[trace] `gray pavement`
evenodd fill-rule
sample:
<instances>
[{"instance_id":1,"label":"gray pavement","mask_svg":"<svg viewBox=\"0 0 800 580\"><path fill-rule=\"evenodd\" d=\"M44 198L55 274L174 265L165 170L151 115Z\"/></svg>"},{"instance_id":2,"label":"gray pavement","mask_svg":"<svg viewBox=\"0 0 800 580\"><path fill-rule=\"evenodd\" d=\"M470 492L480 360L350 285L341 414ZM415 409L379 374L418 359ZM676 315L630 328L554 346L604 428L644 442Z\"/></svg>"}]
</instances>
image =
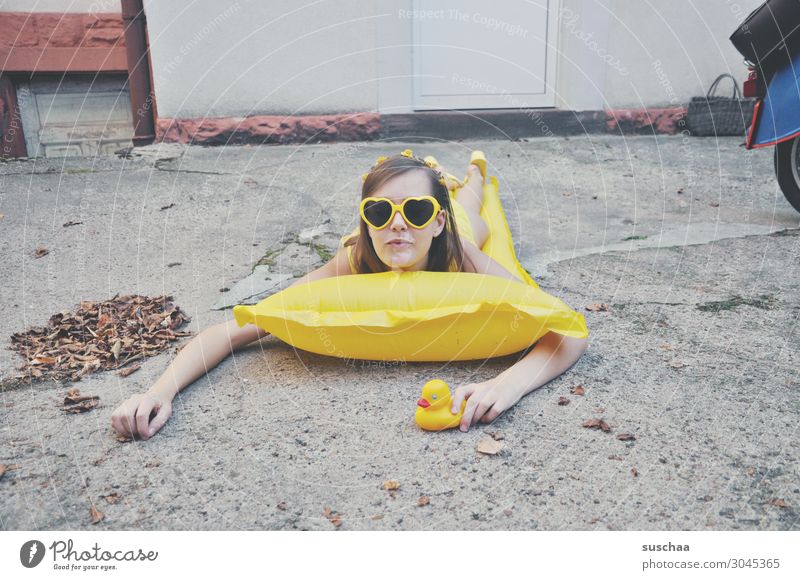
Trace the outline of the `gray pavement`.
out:
<instances>
[{"instance_id":1,"label":"gray pavement","mask_svg":"<svg viewBox=\"0 0 800 580\"><path fill-rule=\"evenodd\" d=\"M241 351L179 394L171 421L150 441L117 442L110 427L111 411L130 394L145 390L169 364L173 350L150 359L129 378L98 372L73 385L100 398L100 408L74 416L59 410L68 385L5 386L0 396L0 463L18 465L0 478L0 524L4 530L128 529L334 529L322 511L328 507L341 517L341 529L797 530L800 526L799 399L798 348L800 217L780 195L772 170L772 150L745 152L737 138L587 136L512 142L390 143L208 148L158 145L136 150L132 156L0 162L0 275L4 281L0 320L2 340L84 300L103 300L118 294L170 295L192 318L192 332L230 318L229 303L268 294L325 259L336 237L354 228L360 178L377 156L412 148L417 155L434 154L451 173L463 174L471 148L486 151L522 262L544 289L585 314L590 333L590 349L569 372L530 394L490 426L435 434L419 431L413 421L414 404L425 381L438 376L453 385L490 378L515 362L517 356L462 363L353 364L296 350L271 336ZM474 450L485 430L501 430L506 446L497 456L483 456ZM16 353L0 349L0 378L9 379L20 362ZM603 418L612 428L608 433L581 426L589 418ZM89 523L92 504L106 515L99 524ZM609 311L585 311L587 304L606 302ZM383 490L384 480L398 480L397 491ZM51 250L45 257L33 258L39 244ZM583 398L569 393L578 383L586 388ZM122 499L112 505L103 498L114 492ZM615 436L627 432L636 440L623 442Z\"/></svg>"}]
</instances>

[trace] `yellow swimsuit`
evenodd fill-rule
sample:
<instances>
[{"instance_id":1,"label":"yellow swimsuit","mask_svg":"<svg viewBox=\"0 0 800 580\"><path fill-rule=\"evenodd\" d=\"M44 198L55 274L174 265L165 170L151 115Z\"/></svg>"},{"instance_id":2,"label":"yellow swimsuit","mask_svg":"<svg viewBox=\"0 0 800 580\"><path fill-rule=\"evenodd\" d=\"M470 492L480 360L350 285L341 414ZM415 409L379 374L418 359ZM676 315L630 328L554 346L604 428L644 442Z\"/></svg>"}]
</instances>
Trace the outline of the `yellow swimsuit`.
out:
<instances>
[{"instance_id":1,"label":"yellow swimsuit","mask_svg":"<svg viewBox=\"0 0 800 580\"><path fill-rule=\"evenodd\" d=\"M475 243L472 225L468 214L461 204L453 197L451 192L451 204L459 235L464 237L470 241ZM351 274L356 274L357 272L353 262L352 253L354 245L346 247L349 262L350 266ZM344 247L344 242L351 237L359 234L359 229L357 226L352 232L341 237L339 245L339 248Z\"/></svg>"}]
</instances>

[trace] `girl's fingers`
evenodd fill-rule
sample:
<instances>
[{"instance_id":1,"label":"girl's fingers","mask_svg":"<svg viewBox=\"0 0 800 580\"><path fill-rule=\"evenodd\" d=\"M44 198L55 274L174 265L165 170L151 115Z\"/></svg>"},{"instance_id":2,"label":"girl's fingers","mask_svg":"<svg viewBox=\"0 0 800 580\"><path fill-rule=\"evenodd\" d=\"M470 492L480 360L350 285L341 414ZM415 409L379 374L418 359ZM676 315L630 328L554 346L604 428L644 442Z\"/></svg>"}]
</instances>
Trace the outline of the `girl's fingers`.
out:
<instances>
[{"instance_id":1,"label":"girl's fingers","mask_svg":"<svg viewBox=\"0 0 800 580\"><path fill-rule=\"evenodd\" d=\"M452 414L457 414L460 408L463 401L468 398L474 393L475 389L475 384L469 384L464 386L459 387L455 390L453 398L453 403L451 407Z\"/></svg>"},{"instance_id":2,"label":"girl's fingers","mask_svg":"<svg viewBox=\"0 0 800 580\"><path fill-rule=\"evenodd\" d=\"M462 417L460 425L460 429L463 431L467 431L471 425L474 417L478 410L482 402L482 400L486 398L486 391L472 393L474 394L469 398Z\"/></svg>"},{"instance_id":3,"label":"girl's fingers","mask_svg":"<svg viewBox=\"0 0 800 580\"><path fill-rule=\"evenodd\" d=\"M164 404L161 407L151 423L150 422L149 430L147 434L148 437L152 436L162 428L171 415L171 405Z\"/></svg>"},{"instance_id":4,"label":"girl's fingers","mask_svg":"<svg viewBox=\"0 0 800 580\"><path fill-rule=\"evenodd\" d=\"M135 413L137 406L137 399L130 399L122 405L117 419L118 427L118 431L122 434L131 437L134 435L135 429Z\"/></svg>"},{"instance_id":5,"label":"girl's fingers","mask_svg":"<svg viewBox=\"0 0 800 580\"><path fill-rule=\"evenodd\" d=\"M149 437L149 431L150 415L156 403L148 397L142 399L136 412L136 426L139 436L145 438L145 439Z\"/></svg>"},{"instance_id":6,"label":"girl's fingers","mask_svg":"<svg viewBox=\"0 0 800 580\"><path fill-rule=\"evenodd\" d=\"M485 417L490 408L495 404L496 400L491 394L485 395L478 404L474 412L472 424L476 424Z\"/></svg>"},{"instance_id":7,"label":"girl's fingers","mask_svg":"<svg viewBox=\"0 0 800 580\"><path fill-rule=\"evenodd\" d=\"M501 415L503 411L497 409L498 403L496 402L488 412L481 418L481 422L486 423L490 423L494 421L497 417Z\"/></svg>"},{"instance_id":8,"label":"girl's fingers","mask_svg":"<svg viewBox=\"0 0 800 580\"><path fill-rule=\"evenodd\" d=\"M112 428L116 431L121 434L125 434L123 429L122 428L115 411L112 415L110 420Z\"/></svg>"}]
</instances>

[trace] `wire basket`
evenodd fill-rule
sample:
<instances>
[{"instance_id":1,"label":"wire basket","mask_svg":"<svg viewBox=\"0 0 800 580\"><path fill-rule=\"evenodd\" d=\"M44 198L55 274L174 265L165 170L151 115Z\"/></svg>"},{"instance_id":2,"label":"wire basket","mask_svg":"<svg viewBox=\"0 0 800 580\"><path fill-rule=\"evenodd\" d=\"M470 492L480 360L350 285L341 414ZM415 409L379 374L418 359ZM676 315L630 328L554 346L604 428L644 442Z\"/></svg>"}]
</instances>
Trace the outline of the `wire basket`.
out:
<instances>
[{"instance_id":1,"label":"wire basket","mask_svg":"<svg viewBox=\"0 0 800 580\"><path fill-rule=\"evenodd\" d=\"M705 97L693 97L689 104L687 115L687 125L691 134L697 136L744 136L751 122L756 98L742 98L737 82L730 74L722 74L714 81ZM733 93L732 97L716 96L715 92L720 81L727 76L733 83Z\"/></svg>"}]
</instances>

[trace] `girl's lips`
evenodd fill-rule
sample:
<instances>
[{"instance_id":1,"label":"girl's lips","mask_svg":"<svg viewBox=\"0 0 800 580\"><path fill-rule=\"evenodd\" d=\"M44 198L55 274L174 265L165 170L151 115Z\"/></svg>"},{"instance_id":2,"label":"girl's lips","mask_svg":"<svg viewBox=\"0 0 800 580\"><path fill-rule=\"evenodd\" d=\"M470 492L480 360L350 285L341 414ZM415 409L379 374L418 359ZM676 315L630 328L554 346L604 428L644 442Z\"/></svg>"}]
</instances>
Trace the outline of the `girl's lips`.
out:
<instances>
[{"instance_id":1,"label":"girl's lips","mask_svg":"<svg viewBox=\"0 0 800 580\"><path fill-rule=\"evenodd\" d=\"M410 244L410 242L404 241L391 241L393 242L388 242L388 245L399 246L411 245Z\"/></svg>"}]
</instances>

